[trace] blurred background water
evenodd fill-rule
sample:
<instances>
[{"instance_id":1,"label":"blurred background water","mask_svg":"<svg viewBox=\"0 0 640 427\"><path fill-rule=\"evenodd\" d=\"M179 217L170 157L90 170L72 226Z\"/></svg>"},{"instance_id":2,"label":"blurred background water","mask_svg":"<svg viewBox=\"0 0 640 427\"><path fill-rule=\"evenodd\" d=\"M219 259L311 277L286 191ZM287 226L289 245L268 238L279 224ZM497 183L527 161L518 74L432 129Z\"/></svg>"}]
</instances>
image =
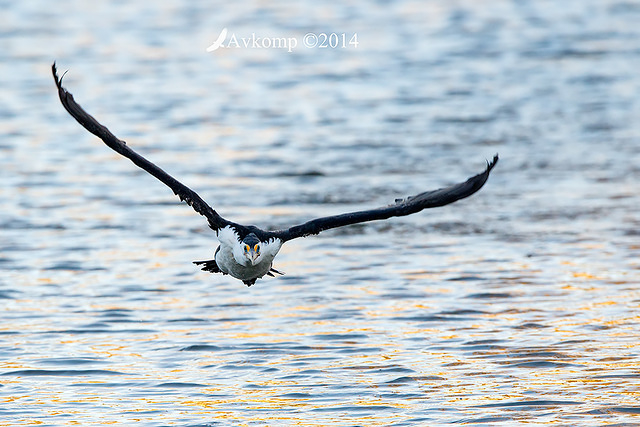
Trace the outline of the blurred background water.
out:
<instances>
[{"instance_id":1,"label":"blurred background water","mask_svg":"<svg viewBox=\"0 0 640 427\"><path fill-rule=\"evenodd\" d=\"M26 2L0 1L0 201L0 425L122 424L199 426L216 425L298 425L391 426L459 424L639 425L640 192L640 4L623 0L505 1L290 2L47 2L35 0ZM286 244L274 265L287 275L261 281L249 289L236 280L199 271L190 261L210 257L218 243L202 218L177 200L169 189L107 148L70 118L58 102L49 68L56 59L66 85L80 103L122 139L194 189L226 218L277 229L315 217L387 204L395 199L463 180L485 168L484 160L499 152L502 159L484 189L470 199L412 216L336 230ZM206 53L224 27L237 37L284 37L297 39L296 49L223 48ZM308 32L357 36L358 46L304 48L303 37Z\"/></svg>"}]
</instances>

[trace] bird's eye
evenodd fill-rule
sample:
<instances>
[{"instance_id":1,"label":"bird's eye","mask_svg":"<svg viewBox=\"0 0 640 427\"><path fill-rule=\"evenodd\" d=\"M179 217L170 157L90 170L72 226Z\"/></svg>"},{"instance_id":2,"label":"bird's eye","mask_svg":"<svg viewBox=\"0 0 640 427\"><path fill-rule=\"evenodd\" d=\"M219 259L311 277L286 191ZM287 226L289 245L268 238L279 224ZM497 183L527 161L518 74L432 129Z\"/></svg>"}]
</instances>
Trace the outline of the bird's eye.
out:
<instances>
[{"instance_id":1,"label":"bird's eye","mask_svg":"<svg viewBox=\"0 0 640 427\"><path fill-rule=\"evenodd\" d=\"M249 246L247 245L245 245L244 250L245 253L249 251Z\"/></svg>"},{"instance_id":2,"label":"bird's eye","mask_svg":"<svg viewBox=\"0 0 640 427\"><path fill-rule=\"evenodd\" d=\"M257 243L254 248L254 251L257 253L261 252L260 251L259 245Z\"/></svg>"}]
</instances>

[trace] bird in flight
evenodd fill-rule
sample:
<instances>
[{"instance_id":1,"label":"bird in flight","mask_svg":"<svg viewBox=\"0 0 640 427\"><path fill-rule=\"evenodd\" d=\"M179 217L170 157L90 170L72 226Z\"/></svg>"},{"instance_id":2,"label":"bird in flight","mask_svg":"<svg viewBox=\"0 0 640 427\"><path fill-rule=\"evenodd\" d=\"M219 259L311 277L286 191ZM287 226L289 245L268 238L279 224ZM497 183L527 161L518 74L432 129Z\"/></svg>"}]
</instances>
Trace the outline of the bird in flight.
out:
<instances>
[{"instance_id":1,"label":"bird in flight","mask_svg":"<svg viewBox=\"0 0 640 427\"><path fill-rule=\"evenodd\" d=\"M227 33L227 27L223 28L219 36L215 42L206 49L207 52L211 52L216 50L220 47L221 47L226 37Z\"/></svg>"},{"instance_id":2,"label":"bird in flight","mask_svg":"<svg viewBox=\"0 0 640 427\"><path fill-rule=\"evenodd\" d=\"M216 232L219 243L212 260L193 261L205 271L230 275L248 286L255 284L256 280L266 275L271 276L282 273L272 267L272 262L283 244L293 239L317 234L326 230L353 224L414 214L428 208L440 207L470 196L482 188L498 160L497 153L484 171L463 182L444 188L425 192L402 199L396 199L393 204L375 209L359 211L318 218L286 229L272 231L264 230L252 225L242 225L223 218L195 192L129 147L125 141L119 139L75 102L73 95L62 86L62 78L58 77L55 61L52 66L52 72L61 102L67 112L87 130L98 137L110 148L127 158L166 185L180 198L206 219L210 228Z\"/></svg>"}]
</instances>

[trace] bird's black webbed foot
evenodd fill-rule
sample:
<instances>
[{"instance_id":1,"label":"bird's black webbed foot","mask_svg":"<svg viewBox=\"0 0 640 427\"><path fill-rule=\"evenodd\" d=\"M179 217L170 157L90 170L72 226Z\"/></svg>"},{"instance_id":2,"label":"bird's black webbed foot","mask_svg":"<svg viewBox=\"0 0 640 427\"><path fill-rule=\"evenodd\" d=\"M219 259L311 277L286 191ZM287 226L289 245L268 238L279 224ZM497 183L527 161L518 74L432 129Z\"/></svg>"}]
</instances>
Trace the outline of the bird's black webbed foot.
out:
<instances>
[{"instance_id":1,"label":"bird's black webbed foot","mask_svg":"<svg viewBox=\"0 0 640 427\"><path fill-rule=\"evenodd\" d=\"M213 273L223 273L218 266L215 260L208 260L204 261L193 261L194 264L198 265L202 265L201 270L206 271Z\"/></svg>"},{"instance_id":2,"label":"bird's black webbed foot","mask_svg":"<svg viewBox=\"0 0 640 427\"><path fill-rule=\"evenodd\" d=\"M275 277L275 274L282 275L286 274L285 273L277 270L273 268L271 268L267 275L271 277Z\"/></svg>"},{"instance_id":3,"label":"bird's black webbed foot","mask_svg":"<svg viewBox=\"0 0 640 427\"><path fill-rule=\"evenodd\" d=\"M243 283L248 287L250 287L255 284L255 283L257 279L253 279L249 280L244 280Z\"/></svg>"}]
</instances>

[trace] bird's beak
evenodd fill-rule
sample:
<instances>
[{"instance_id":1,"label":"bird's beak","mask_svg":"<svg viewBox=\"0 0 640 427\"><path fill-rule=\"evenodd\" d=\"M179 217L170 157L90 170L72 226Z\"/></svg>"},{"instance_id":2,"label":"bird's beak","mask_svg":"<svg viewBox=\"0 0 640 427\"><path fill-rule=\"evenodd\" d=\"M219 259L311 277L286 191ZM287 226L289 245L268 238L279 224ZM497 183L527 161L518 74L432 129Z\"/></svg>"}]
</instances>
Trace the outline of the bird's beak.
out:
<instances>
[{"instance_id":1,"label":"bird's beak","mask_svg":"<svg viewBox=\"0 0 640 427\"><path fill-rule=\"evenodd\" d=\"M252 265L255 265L259 256L259 254L252 250L250 252L251 257L251 261Z\"/></svg>"}]
</instances>

